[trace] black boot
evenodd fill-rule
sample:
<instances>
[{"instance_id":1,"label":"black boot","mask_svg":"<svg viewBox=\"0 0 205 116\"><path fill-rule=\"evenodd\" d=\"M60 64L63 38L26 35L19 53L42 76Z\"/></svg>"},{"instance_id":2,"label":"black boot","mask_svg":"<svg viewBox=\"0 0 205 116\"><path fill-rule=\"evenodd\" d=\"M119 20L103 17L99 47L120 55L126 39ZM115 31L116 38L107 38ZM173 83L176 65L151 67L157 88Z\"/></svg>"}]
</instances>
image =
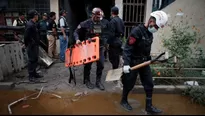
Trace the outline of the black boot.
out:
<instances>
[{"instance_id":1,"label":"black boot","mask_svg":"<svg viewBox=\"0 0 205 116\"><path fill-rule=\"evenodd\" d=\"M132 109L132 108L128 102L127 98L129 93L129 90L128 90L124 88L123 89L122 98L120 104L126 111L131 111Z\"/></svg>"},{"instance_id":2,"label":"black boot","mask_svg":"<svg viewBox=\"0 0 205 116\"><path fill-rule=\"evenodd\" d=\"M146 98L146 112L149 114L157 114L162 113L162 110L155 108L157 107L152 106L152 98Z\"/></svg>"},{"instance_id":3,"label":"black boot","mask_svg":"<svg viewBox=\"0 0 205 116\"><path fill-rule=\"evenodd\" d=\"M41 75L38 73L36 73L35 76L35 78L43 78L43 75Z\"/></svg>"},{"instance_id":4,"label":"black boot","mask_svg":"<svg viewBox=\"0 0 205 116\"><path fill-rule=\"evenodd\" d=\"M92 89L94 89L94 85L89 81L91 80L85 80L85 85L86 83L87 88Z\"/></svg>"},{"instance_id":5,"label":"black boot","mask_svg":"<svg viewBox=\"0 0 205 116\"><path fill-rule=\"evenodd\" d=\"M96 82L96 87L101 90L103 90L101 91L105 90L105 88L103 84L99 81Z\"/></svg>"},{"instance_id":6,"label":"black boot","mask_svg":"<svg viewBox=\"0 0 205 116\"><path fill-rule=\"evenodd\" d=\"M132 110L132 108L128 102L123 100L121 100L120 104L125 110L130 111Z\"/></svg>"},{"instance_id":7,"label":"black boot","mask_svg":"<svg viewBox=\"0 0 205 116\"><path fill-rule=\"evenodd\" d=\"M41 82L33 76L29 76L29 81L33 83L36 83Z\"/></svg>"}]
</instances>

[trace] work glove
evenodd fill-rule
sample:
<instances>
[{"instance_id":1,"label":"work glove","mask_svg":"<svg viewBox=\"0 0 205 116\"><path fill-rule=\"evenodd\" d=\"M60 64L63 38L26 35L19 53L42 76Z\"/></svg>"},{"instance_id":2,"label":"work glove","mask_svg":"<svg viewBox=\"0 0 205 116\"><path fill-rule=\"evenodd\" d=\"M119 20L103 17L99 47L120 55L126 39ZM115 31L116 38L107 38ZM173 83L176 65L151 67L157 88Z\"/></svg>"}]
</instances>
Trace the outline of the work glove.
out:
<instances>
[{"instance_id":1,"label":"work glove","mask_svg":"<svg viewBox=\"0 0 205 116\"><path fill-rule=\"evenodd\" d=\"M76 40L76 44L80 44L82 42L80 40Z\"/></svg>"},{"instance_id":2,"label":"work glove","mask_svg":"<svg viewBox=\"0 0 205 116\"><path fill-rule=\"evenodd\" d=\"M123 71L125 74L130 73L130 66L129 65L125 65L124 67L123 65Z\"/></svg>"},{"instance_id":3,"label":"work glove","mask_svg":"<svg viewBox=\"0 0 205 116\"><path fill-rule=\"evenodd\" d=\"M91 42L92 42L92 38L88 38L88 41Z\"/></svg>"}]
</instances>

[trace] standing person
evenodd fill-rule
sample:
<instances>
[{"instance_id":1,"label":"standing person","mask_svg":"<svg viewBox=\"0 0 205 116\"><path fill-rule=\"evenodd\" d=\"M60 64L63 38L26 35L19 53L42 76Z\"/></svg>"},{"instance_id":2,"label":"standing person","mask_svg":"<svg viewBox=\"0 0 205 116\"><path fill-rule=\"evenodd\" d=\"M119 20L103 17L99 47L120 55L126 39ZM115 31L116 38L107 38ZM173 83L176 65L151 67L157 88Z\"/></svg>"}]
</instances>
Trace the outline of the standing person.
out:
<instances>
[{"instance_id":1,"label":"standing person","mask_svg":"<svg viewBox=\"0 0 205 116\"><path fill-rule=\"evenodd\" d=\"M99 8L94 8L92 11L92 17L80 23L74 33L75 41L76 39L76 44L79 44L80 42L80 38L78 37L84 37L81 39L88 40L90 39L88 38L92 38L98 36L100 39L100 47L99 51L100 55L100 59L97 62L96 82L96 87L100 89L100 90L104 90L105 89L103 83L102 85L101 80L102 72L104 68L104 46L106 41L105 38L102 37L104 33L103 30L103 26L100 19L101 17L101 9ZM90 82L90 74L92 63L89 63L84 65L84 82L89 89L94 89L94 85ZM83 32L83 35L80 35L80 33L82 34Z\"/></svg>"},{"instance_id":2,"label":"standing person","mask_svg":"<svg viewBox=\"0 0 205 116\"><path fill-rule=\"evenodd\" d=\"M108 41L109 47L109 59L112 65L113 70L114 69L117 69L119 67L120 57L120 56L122 52L122 39L124 35L124 23L122 19L118 16L119 12L119 10L116 6L112 7L111 11L111 15L112 15L110 23L111 27L111 36Z\"/></svg>"},{"instance_id":3,"label":"standing person","mask_svg":"<svg viewBox=\"0 0 205 116\"><path fill-rule=\"evenodd\" d=\"M54 12L50 12L49 16L50 18L48 22L48 30L47 34L48 44L49 42L48 47L48 53L49 57L53 58L57 58L57 54L58 55L56 50L56 46L57 32L57 26L55 22L56 17L56 13Z\"/></svg>"},{"instance_id":4,"label":"standing person","mask_svg":"<svg viewBox=\"0 0 205 116\"><path fill-rule=\"evenodd\" d=\"M39 75L36 71L38 61L39 51L39 33L38 31L36 22L38 21L38 12L35 10L30 10L28 13L28 15L30 19L28 23L26 25L24 40L24 41L26 48L28 56L28 69L29 77L29 81L34 82L38 82L38 79L36 78L40 78L43 77Z\"/></svg>"},{"instance_id":5,"label":"standing person","mask_svg":"<svg viewBox=\"0 0 205 116\"><path fill-rule=\"evenodd\" d=\"M110 36L110 28L111 30L110 26L110 22L106 19L104 17L104 13L105 12L101 11L101 16L102 16L100 20L101 20L103 27L104 33L102 37L104 38L106 42L105 43L105 49L104 53L105 61L107 61L108 47L107 41Z\"/></svg>"},{"instance_id":6,"label":"standing person","mask_svg":"<svg viewBox=\"0 0 205 116\"><path fill-rule=\"evenodd\" d=\"M46 35L47 37L47 29L48 21L48 17L47 13L43 13L42 18L43 19L38 22L38 26L40 34L40 45L47 53L48 51L48 43Z\"/></svg>"},{"instance_id":7,"label":"standing person","mask_svg":"<svg viewBox=\"0 0 205 116\"><path fill-rule=\"evenodd\" d=\"M20 26L25 27L26 23L28 22L25 18L25 14L21 12L19 14L19 18L14 20L13 25L14 26ZM24 38L23 34L15 32L14 33L14 37L16 40L20 40L19 41L22 45L23 47L23 38Z\"/></svg>"},{"instance_id":8,"label":"standing person","mask_svg":"<svg viewBox=\"0 0 205 116\"><path fill-rule=\"evenodd\" d=\"M151 47L153 40L153 33L157 32L159 28L163 28L167 22L168 21L168 17L166 13L162 11L156 11L152 13L151 12L151 16L149 20L146 24L141 24L131 30L131 32L127 40L123 53L124 64L123 71L124 73L122 77L123 90L122 94L121 105L127 110L132 110L132 108L129 104L127 98L130 91L131 91L135 84L138 73L139 73L140 77L140 79L144 88L146 95L146 105L145 109L148 113L153 114L163 112L159 109L158 109L152 105L152 100L153 88L154 86L150 66L146 66L141 68L137 70L130 71L130 67L131 67L149 60L151 59L150 53L151 51Z\"/></svg>"},{"instance_id":9,"label":"standing person","mask_svg":"<svg viewBox=\"0 0 205 116\"><path fill-rule=\"evenodd\" d=\"M25 48L24 39L23 41L24 37L23 33L14 32L14 38L19 41L20 44L22 49L24 59L24 63L27 64L27 60L28 60ZM25 17L25 14L21 12L19 14L19 18L15 20L14 19L13 26L20 26L25 27L27 22L28 22Z\"/></svg>"},{"instance_id":10,"label":"standing person","mask_svg":"<svg viewBox=\"0 0 205 116\"><path fill-rule=\"evenodd\" d=\"M60 59L63 63L65 60L65 52L67 48L68 44L68 24L66 20L66 16L67 12L65 10L61 10L60 13L60 17L59 21L58 26L61 30L61 33L59 34L60 44Z\"/></svg>"}]
</instances>

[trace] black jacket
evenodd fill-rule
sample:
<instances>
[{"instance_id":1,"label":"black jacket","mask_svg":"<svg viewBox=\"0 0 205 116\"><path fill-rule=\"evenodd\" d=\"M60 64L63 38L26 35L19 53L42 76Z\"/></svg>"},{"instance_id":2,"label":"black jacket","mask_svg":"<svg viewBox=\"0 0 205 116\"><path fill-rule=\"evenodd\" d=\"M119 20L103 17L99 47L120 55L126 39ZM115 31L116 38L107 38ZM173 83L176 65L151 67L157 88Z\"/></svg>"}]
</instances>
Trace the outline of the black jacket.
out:
<instances>
[{"instance_id":1,"label":"black jacket","mask_svg":"<svg viewBox=\"0 0 205 116\"><path fill-rule=\"evenodd\" d=\"M143 58L150 58L151 47L153 40L153 34L149 32L147 28L143 25L145 24L140 24L139 26L135 27L132 29L130 34L126 42L125 47L123 51L124 66L125 65L130 65L131 61L133 60L137 60L137 59L141 60Z\"/></svg>"}]
</instances>

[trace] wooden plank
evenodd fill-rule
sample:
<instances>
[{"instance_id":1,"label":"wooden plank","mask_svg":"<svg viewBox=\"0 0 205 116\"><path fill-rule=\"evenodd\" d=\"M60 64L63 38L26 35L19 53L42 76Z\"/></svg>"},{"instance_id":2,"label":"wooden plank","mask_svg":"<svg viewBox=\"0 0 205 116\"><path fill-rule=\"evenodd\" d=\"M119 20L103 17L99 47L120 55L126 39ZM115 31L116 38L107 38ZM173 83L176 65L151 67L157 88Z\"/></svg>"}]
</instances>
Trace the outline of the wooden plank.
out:
<instances>
[{"instance_id":1,"label":"wooden plank","mask_svg":"<svg viewBox=\"0 0 205 116\"><path fill-rule=\"evenodd\" d=\"M188 79L199 80L205 80L205 77L153 77L153 79L185 79L190 80Z\"/></svg>"}]
</instances>

